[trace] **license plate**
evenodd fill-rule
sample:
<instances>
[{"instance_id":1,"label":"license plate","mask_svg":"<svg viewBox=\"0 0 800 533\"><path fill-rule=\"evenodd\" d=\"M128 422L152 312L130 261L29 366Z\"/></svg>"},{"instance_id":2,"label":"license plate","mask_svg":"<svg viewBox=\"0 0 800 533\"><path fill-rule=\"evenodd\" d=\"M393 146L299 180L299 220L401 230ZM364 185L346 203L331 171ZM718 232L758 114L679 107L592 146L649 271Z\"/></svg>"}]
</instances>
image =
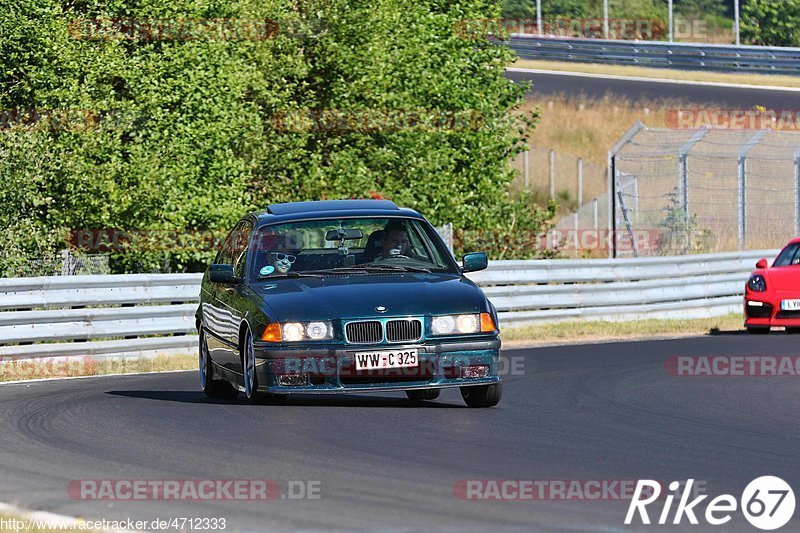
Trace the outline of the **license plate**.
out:
<instances>
[{"instance_id":1,"label":"license plate","mask_svg":"<svg viewBox=\"0 0 800 533\"><path fill-rule=\"evenodd\" d=\"M781 309L787 311L791 311L800 310L800 299L795 299L791 300L782 300L781 305Z\"/></svg>"},{"instance_id":2,"label":"license plate","mask_svg":"<svg viewBox=\"0 0 800 533\"><path fill-rule=\"evenodd\" d=\"M408 350L361 352L355 354L355 364L356 370L364 370L409 367L417 367L419 364L418 353L417 349L406 349Z\"/></svg>"}]
</instances>

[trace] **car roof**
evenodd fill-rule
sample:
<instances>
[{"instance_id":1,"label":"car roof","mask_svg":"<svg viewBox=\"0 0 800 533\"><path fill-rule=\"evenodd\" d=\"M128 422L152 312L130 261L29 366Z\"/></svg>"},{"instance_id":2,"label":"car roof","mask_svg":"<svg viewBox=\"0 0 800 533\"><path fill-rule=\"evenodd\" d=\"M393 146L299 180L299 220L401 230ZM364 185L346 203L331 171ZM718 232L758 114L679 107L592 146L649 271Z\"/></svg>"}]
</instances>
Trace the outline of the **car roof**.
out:
<instances>
[{"instance_id":1,"label":"car roof","mask_svg":"<svg viewBox=\"0 0 800 533\"><path fill-rule=\"evenodd\" d=\"M354 217L404 217L420 219L425 219L418 212L405 208L401 208L389 200L352 200L333 200L309 201L275 204L269 205L266 211L253 214L260 225L292 221L311 219Z\"/></svg>"},{"instance_id":2,"label":"car roof","mask_svg":"<svg viewBox=\"0 0 800 533\"><path fill-rule=\"evenodd\" d=\"M797 238L794 238L787 243L787 247L789 245L800 243L800 237L795 237Z\"/></svg>"}]
</instances>

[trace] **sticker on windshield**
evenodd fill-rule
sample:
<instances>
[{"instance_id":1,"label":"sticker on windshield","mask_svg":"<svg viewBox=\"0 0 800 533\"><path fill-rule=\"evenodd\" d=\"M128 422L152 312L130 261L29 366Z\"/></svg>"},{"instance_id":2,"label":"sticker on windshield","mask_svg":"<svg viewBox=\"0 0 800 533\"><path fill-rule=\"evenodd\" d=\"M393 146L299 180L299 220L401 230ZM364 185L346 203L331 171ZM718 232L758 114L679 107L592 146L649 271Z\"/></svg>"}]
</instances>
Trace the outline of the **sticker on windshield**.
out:
<instances>
[{"instance_id":1,"label":"sticker on windshield","mask_svg":"<svg viewBox=\"0 0 800 533\"><path fill-rule=\"evenodd\" d=\"M265 276L271 274L275 271L275 269L272 265L268 265L263 267L262 267L259 272L261 276Z\"/></svg>"}]
</instances>

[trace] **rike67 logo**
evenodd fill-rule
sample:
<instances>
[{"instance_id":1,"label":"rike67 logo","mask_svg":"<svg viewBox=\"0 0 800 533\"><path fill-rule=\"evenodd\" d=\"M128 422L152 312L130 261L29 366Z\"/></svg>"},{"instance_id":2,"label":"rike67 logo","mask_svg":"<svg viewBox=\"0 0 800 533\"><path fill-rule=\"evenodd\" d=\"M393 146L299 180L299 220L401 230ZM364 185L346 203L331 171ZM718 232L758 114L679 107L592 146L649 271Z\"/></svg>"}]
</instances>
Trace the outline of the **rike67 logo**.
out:
<instances>
[{"instance_id":1,"label":"rike67 logo","mask_svg":"<svg viewBox=\"0 0 800 533\"><path fill-rule=\"evenodd\" d=\"M668 488L670 492L665 496L663 507L657 519L657 524L664 525L669 523L673 502L678 496L679 500L670 524L679 525L684 517L690 524L698 525L698 514L710 525L722 525L728 523L739 507L748 522L757 528L763 530L775 530L787 524L794 514L796 501L793 490L783 479L772 476L764 476L751 481L744 490L739 501L733 496L728 494L720 495L707 502L704 513L700 512L701 504L709 496L701 495L689 501L692 491L693 479L689 479L685 485L685 489L681 490L682 484L677 481L671 482ZM638 480L624 523L628 526L632 524L637 513L642 524L652 524L647 507L661 498L662 485L656 480Z\"/></svg>"}]
</instances>

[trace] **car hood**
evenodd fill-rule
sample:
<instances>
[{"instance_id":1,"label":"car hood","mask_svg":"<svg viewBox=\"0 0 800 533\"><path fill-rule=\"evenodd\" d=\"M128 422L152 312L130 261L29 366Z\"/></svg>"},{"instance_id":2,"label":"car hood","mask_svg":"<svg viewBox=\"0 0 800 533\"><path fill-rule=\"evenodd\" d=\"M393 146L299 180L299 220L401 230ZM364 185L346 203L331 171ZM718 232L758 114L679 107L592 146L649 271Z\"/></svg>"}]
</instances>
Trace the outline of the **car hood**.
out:
<instances>
[{"instance_id":1,"label":"car hood","mask_svg":"<svg viewBox=\"0 0 800 533\"><path fill-rule=\"evenodd\" d=\"M321 277L284 278L252 284L251 288L261 297L279 321L328 320L344 318L359 318L479 312L488 311L489 307L482 291L468 279L452 274L439 274L393 273L389 274ZM381 314L375 309L380 305L388 310Z\"/></svg>"},{"instance_id":2,"label":"car hood","mask_svg":"<svg viewBox=\"0 0 800 533\"><path fill-rule=\"evenodd\" d=\"M800 266L794 265L793 266L775 267L767 269L767 287L775 290L788 291L792 290L800 292Z\"/></svg>"}]
</instances>

